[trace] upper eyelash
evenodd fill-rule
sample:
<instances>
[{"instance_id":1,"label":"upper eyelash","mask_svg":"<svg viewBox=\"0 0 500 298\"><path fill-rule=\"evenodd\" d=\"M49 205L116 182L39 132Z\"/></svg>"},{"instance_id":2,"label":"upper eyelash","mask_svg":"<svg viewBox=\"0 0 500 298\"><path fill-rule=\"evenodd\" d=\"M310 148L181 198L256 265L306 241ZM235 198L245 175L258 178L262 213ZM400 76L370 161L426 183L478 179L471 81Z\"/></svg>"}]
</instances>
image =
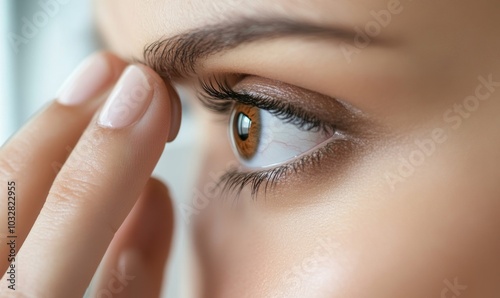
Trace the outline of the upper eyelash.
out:
<instances>
[{"instance_id":1,"label":"upper eyelash","mask_svg":"<svg viewBox=\"0 0 500 298\"><path fill-rule=\"evenodd\" d=\"M199 81L203 92L199 94L200 99L207 108L217 113L225 114L229 114L235 102L259 108L267 111L285 123L294 124L297 128L308 131L323 131L327 134L333 133L336 129L335 125L322 121L311 115L299 107L268 97L260 95L251 94L243 92L236 92L226 80L220 80L214 76L212 79Z\"/></svg>"}]
</instances>

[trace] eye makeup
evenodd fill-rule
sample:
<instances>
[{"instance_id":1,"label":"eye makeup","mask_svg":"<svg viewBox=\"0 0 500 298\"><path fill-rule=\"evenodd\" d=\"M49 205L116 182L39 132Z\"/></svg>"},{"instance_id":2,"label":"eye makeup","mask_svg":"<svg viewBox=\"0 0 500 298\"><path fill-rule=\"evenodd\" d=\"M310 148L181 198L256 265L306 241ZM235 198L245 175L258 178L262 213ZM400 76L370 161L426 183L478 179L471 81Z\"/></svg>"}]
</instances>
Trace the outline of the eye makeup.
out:
<instances>
[{"instance_id":1,"label":"eye makeup","mask_svg":"<svg viewBox=\"0 0 500 298\"><path fill-rule=\"evenodd\" d=\"M310 170L317 170L325 162L338 164L350 159L348 155L355 154L356 149L364 143L360 130L365 119L359 111L332 98L280 82L253 76L239 75L228 75L224 77L213 77L201 81L202 91L199 96L203 104L212 111L226 116L229 120L229 134L235 154L240 160L241 167L230 170L220 178L219 185L224 192L236 191L237 196L246 186L250 187L252 197L255 198L262 187L264 192L294 176L299 176ZM275 144L262 150L259 143L261 138L267 135L262 133L270 124L264 120L274 118L285 127L285 134L281 131L273 134L276 140Z\"/></svg>"}]
</instances>

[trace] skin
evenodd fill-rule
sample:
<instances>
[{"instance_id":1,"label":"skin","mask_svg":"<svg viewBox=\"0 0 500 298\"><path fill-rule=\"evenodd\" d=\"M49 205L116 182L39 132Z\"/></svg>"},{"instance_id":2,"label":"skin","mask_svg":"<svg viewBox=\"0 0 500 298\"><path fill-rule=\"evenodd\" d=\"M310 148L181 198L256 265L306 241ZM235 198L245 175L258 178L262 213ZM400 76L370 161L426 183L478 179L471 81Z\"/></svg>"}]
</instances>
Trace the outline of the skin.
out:
<instances>
[{"instance_id":1,"label":"skin","mask_svg":"<svg viewBox=\"0 0 500 298\"><path fill-rule=\"evenodd\" d=\"M497 185L500 138L494 132L498 126L499 93L495 93L454 130L442 115L456 103L461 104L466 96L473 95L479 83L476 77L492 74L495 81L500 81L500 60L495 58L500 48L497 19L498 6L495 1L483 0L472 3L465 1L433 1L401 2L403 9L376 38L393 41L388 45L371 44L348 62L339 48L339 43L308 42L299 38L281 39L254 43L205 59L198 75L225 72L247 73L284 82L342 99L358 108L381 123L384 128L372 148L354 156L348 166L337 169L331 164L322 165L316 172L301 173L301 178L290 179L299 183L286 182L255 202L244 201L237 211L224 207L216 198L194 218L195 241L201 268L202 296L213 297L417 297L452 297L457 294L448 289L447 281L467 287L459 297L487 297L498 293L500 239L496 236L500 226L498 212L500 190ZM144 46L164 36L170 36L213 22L213 16L230 18L238 13L280 15L296 20L313 20L325 25L341 24L349 28L362 27L373 18L368 12L387 9L388 1L255 1L234 5L234 1L151 1L146 4L136 1L111 1L96 1L96 12L101 31L110 48L125 57L141 57ZM198 116L202 135L209 136L200 147L206 158L197 189L201 191L214 180L208 173L221 173L233 158L227 140L227 124L216 124L202 110ZM417 148L414 140L427 140L435 128L443 128L447 137L414 173L398 181L393 191L386 178L387 173L397 175L401 156L407 159ZM322 241L330 242L329 249L322 249ZM301 51L286 50L295 47Z\"/></svg>"},{"instance_id":2,"label":"skin","mask_svg":"<svg viewBox=\"0 0 500 298\"><path fill-rule=\"evenodd\" d=\"M253 202L249 197L248 190L244 190L235 208L228 200L213 195L190 219L199 263L200 297L493 297L500 292L498 281L500 274L500 239L497 235L500 225L499 177L500 139L497 132L500 103L499 83L490 84L490 90L478 79L479 75L500 82L498 7L494 0L464 1L425 1L401 2L403 9L376 38L389 43L373 42L348 60L343 53L341 42L312 41L299 38L276 39L249 44L206 58L195 73L200 76L221 73L243 73L279 81L343 100L363 112L375 125L368 125L365 130L377 129L364 150L356 150L345 157L324 159L319 167L290 176ZM388 1L371 0L341 1L210 1L152 0L146 3L130 0L95 1L96 18L101 32L110 49L126 60L141 59L144 47L162 37L175 35L225 17L230 18L240 13L259 16L263 13L316 22L326 26L364 27L372 18L369 11L387 9ZM227 139L227 123L216 122L194 99L192 103L203 138L199 147L204 156L197 189L203 193L226 168L235 159ZM467 96L483 97L474 109L464 111ZM425 159L416 166L407 166L419 153ZM174 208L180 216L185 216L180 208ZM5 161L12 156L2 152ZM332 161L349 160L338 165Z\"/></svg>"},{"instance_id":3,"label":"skin","mask_svg":"<svg viewBox=\"0 0 500 298\"><path fill-rule=\"evenodd\" d=\"M2 207L6 210L15 201L15 228L11 233L4 224L2 235L15 235L16 262L10 265L7 256L13 255L10 245L3 245L0 250L5 257L0 265L6 273L0 282L1 296L16 297L62 297L83 296L100 262L100 273L96 275L89 290L89 295L102 296L103 292L121 288L115 276L126 276L125 283L134 280L121 295L133 297L141 293L150 296L158 296L162 282L163 266L168 254L173 226L173 212L167 189L161 182L150 177L167 141L176 136L169 129L178 125L179 118L170 104L178 100L160 78L147 66L140 66L152 93L150 106L134 124L120 129L107 128L98 124L97 119L107 93L115 84L126 65L124 61L109 53L96 53L112 70L102 77L101 85L83 103L71 107L54 100L35 116L0 149L0 183L10 186L9 198L2 196ZM13 269L17 273L15 286L8 279ZM2 222L7 222L7 212L2 215ZM133 85L143 82L128 81ZM92 71L84 76L93 76Z\"/></svg>"}]
</instances>

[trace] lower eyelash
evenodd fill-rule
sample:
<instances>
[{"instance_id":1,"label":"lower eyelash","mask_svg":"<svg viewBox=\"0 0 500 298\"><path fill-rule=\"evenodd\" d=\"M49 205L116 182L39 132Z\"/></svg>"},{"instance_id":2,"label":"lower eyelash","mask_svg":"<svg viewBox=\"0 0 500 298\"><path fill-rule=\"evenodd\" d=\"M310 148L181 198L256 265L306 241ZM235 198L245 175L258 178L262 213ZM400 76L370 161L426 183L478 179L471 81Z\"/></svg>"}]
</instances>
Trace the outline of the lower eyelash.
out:
<instances>
[{"instance_id":1,"label":"lower eyelash","mask_svg":"<svg viewBox=\"0 0 500 298\"><path fill-rule=\"evenodd\" d=\"M338 146L345 146L345 142L351 142L351 140L342 139L340 140L336 139L329 142L323 146L310 153L303 156L291 162L268 170L264 170L253 172L246 172L235 169L227 172L221 176L217 185L221 190L223 197L228 197L229 193L235 192L237 199L245 187L250 186L251 196L255 201L262 188L265 196L267 192L277 186L291 174L298 174L306 170L314 169L320 166L322 160L327 156L335 152Z\"/></svg>"}]
</instances>

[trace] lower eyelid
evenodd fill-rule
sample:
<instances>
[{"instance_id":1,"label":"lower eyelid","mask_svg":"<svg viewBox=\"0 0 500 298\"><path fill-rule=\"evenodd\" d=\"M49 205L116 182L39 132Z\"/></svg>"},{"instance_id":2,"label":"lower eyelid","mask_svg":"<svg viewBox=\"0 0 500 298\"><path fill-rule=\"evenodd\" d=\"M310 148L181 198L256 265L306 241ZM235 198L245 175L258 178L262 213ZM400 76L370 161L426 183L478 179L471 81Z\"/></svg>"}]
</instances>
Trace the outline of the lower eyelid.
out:
<instances>
[{"instance_id":1,"label":"lower eyelid","mask_svg":"<svg viewBox=\"0 0 500 298\"><path fill-rule=\"evenodd\" d=\"M256 199L281 186L286 185L290 186L289 190L293 191L294 187L307 184L309 179L313 179L310 183L316 183L318 177L329 177L324 182L331 184L337 181L341 180L342 175L354 159L355 156L360 154L364 147L363 143L346 136L345 138L329 140L314 150L282 165L268 169L257 171L252 171L242 166L231 170L224 174L219 180L221 195L224 197L234 193L238 199L241 192L248 188L252 199ZM325 173L330 171L330 175Z\"/></svg>"}]
</instances>

